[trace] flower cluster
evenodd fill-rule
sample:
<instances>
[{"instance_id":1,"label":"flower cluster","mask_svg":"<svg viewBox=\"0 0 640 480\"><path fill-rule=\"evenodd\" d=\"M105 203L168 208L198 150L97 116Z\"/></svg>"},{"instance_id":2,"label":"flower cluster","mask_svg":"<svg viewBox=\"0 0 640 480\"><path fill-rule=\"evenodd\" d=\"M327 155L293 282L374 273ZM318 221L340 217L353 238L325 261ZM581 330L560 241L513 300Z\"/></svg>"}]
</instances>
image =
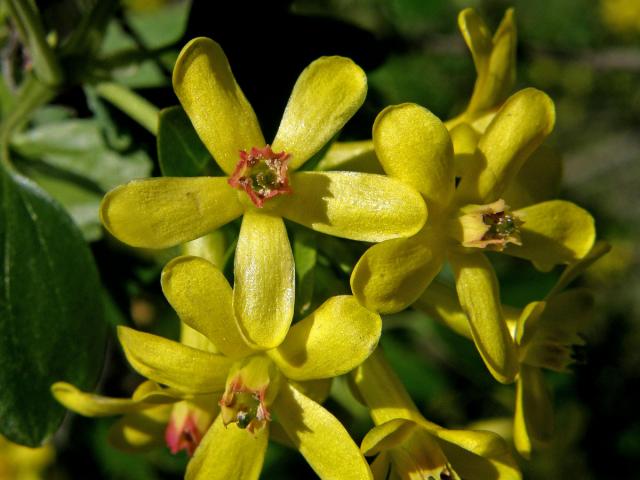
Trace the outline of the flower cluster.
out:
<instances>
[{"instance_id":1,"label":"flower cluster","mask_svg":"<svg viewBox=\"0 0 640 480\"><path fill-rule=\"evenodd\" d=\"M554 128L555 105L545 93L530 87L514 93L516 30L513 10L508 11L494 36L473 9L459 14L460 29L474 61L478 77L466 111L444 123L422 106L410 103L386 107L375 119L371 140L328 145L365 100L366 75L351 59L325 56L311 63L297 79L275 138L267 144L255 114L234 77L222 47L208 38L195 38L184 47L173 70L173 87L197 134L227 177L152 178L133 181L108 192L101 205L101 222L114 237L131 246L158 249L187 243L242 217L236 244L232 287L219 266L201 256L183 255L165 265L161 279L163 292L182 322L181 342L119 326L118 339L131 366L146 379L129 398L102 397L61 382L52 386L53 395L68 408L86 416L124 415L110 430L113 443L136 451L164 441L173 453L184 449L191 457L185 478L258 478L269 439L296 448L321 478L371 478L504 479L521 478L507 441L490 431L444 428L425 419L378 348L383 316L414 306L473 341L489 372L498 382L517 385L513 427L515 448L525 457L551 437L552 407L541 369L566 370L590 305L589 293L564 288L607 249L596 241L592 215L572 202L555 199L560 160L543 142ZM296 266L284 219L325 234L374 244L358 259L350 275L351 295L332 296L295 323ZM520 309L502 305L498 278L486 251L524 258L542 272L566 264L564 273L547 296ZM347 374L355 396L368 408L375 425L358 447L340 421L323 405L333 378ZM455 286L435 279L446 264L452 268ZM312 171L301 169L315 155L324 155ZM370 465L364 456L377 456Z\"/></svg>"}]
</instances>

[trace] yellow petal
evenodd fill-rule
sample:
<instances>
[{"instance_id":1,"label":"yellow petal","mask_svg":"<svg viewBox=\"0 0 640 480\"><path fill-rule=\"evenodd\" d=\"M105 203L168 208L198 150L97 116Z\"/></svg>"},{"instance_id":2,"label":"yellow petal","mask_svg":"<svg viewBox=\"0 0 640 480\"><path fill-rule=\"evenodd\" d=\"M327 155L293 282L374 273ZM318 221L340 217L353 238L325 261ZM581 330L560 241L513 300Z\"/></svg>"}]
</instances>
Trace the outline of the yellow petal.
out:
<instances>
[{"instance_id":1,"label":"yellow petal","mask_svg":"<svg viewBox=\"0 0 640 480\"><path fill-rule=\"evenodd\" d=\"M254 111L236 82L224 52L218 44L209 38L200 37L192 40L182 49L173 71L173 82L174 90L200 138L221 168L228 174L232 173L240 158L239 150L248 150L252 147L263 147L265 142Z\"/></svg>"},{"instance_id":2,"label":"yellow petal","mask_svg":"<svg viewBox=\"0 0 640 480\"><path fill-rule=\"evenodd\" d=\"M507 97L515 84L516 72L516 50L517 34L513 9L507 10L493 38L491 37L488 29L480 17L471 9L466 9L459 15L459 27L472 54L477 72L477 78L467 112L471 114L493 109L500 105Z\"/></svg>"},{"instance_id":3,"label":"yellow petal","mask_svg":"<svg viewBox=\"0 0 640 480\"><path fill-rule=\"evenodd\" d=\"M294 87L272 146L274 151L285 151L291 155L289 165L290 169L296 169L318 151L336 134L361 106L366 96L367 82L365 72L350 59L337 56L319 58L310 64L301 74Z\"/></svg>"},{"instance_id":4,"label":"yellow petal","mask_svg":"<svg viewBox=\"0 0 640 480\"><path fill-rule=\"evenodd\" d=\"M232 361L225 357L189 347L173 341L154 335L137 331L126 327L118 327L118 336L128 361L135 370L142 375L158 383L167 385L187 394L202 394L224 391L226 377Z\"/></svg>"},{"instance_id":5,"label":"yellow petal","mask_svg":"<svg viewBox=\"0 0 640 480\"><path fill-rule=\"evenodd\" d=\"M376 424L381 424L399 418L414 420L421 417L419 411L400 380L383 355L381 348L378 348L365 362L352 373L353 381L366 405L370 410L370 415Z\"/></svg>"},{"instance_id":6,"label":"yellow petal","mask_svg":"<svg viewBox=\"0 0 640 480\"><path fill-rule=\"evenodd\" d=\"M526 161L514 179L505 191L503 197L506 203L514 210L557 197L560 187L562 172L562 158L557 151L542 144Z\"/></svg>"},{"instance_id":7,"label":"yellow petal","mask_svg":"<svg viewBox=\"0 0 640 480\"><path fill-rule=\"evenodd\" d=\"M280 423L294 444L320 478L347 480L373 479L368 465L359 449L341 423L330 413L321 406L298 391L291 384L285 383L273 405L273 409L278 418Z\"/></svg>"},{"instance_id":8,"label":"yellow petal","mask_svg":"<svg viewBox=\"0 0 640 480\"><path fill-rule=\"evenodd\" d=\"M135 180L112 190L104 197L100 207L101 221L109 232L123 242L135 247L154 248L165 248L197 238L227 223L241 215L243 208L238 200L236 191L227 184L226 178L207 177L187 178L175 178L166 177L140 180Z\"/></svg>"},{"instance_id":9,"label":"yellow petal","mask_svg":"<svg viewBox=\"0 0 640 480\"><path fill-rule=\"evenodd\" d=\"M390 461L390 454L387 452L381 452L370 465L374 480L386 480L390 479L389 475Z\"/></svg>"},{"instance_id":10,"label":"yellow petal","mask_svg":"<svg viewBox=\"0 0 640 480\"><path fill-rule=\"evenodd\" d=\"M284 224L281 218L260 213L249 211L244 216L235 255L235 284L233 294L233 303L237 320L246 339L256 348L267 349L277 347L285 337L293 317L295 295L294 274L294 260Z\"/></svg>"},{"instance_id":11,"label":"yellow petal","mask_svg":"<svg viewBox=\"0 0 640 480\"><path fill-rule=\"evenodd\" d=\"M235 358L247 355L251 350L242 336L236 321L232 303L233 293L231 288L221 271L208 261L202 258L185 256L176 258L166 265L162 273L161 282L163 291L169 302L176 311L182 321L207 337L224 355Z\"/></svg>"},{"instance_id":12,"label":"yellow petal","mask_svg":"<svg viewBox=\"0 0 640 480\"><path fill-rule=\"evenodd\" d=\"M186 480L244 480L259 479L269 438L269 430L268 425L252 434L246 430L238 428L235 423L225 426L221 414L216 419L207 432L188 465L185 476Z\"/></svg>"},{"instance_id":13,"label":"yellow petal","mask_svg":"<svg viewBox=\"0 0 640 480\"><path fill-rule=\"evenodd\" d=\"M329 396L333 382L333 378L326 378L322 379L298 382L294 381L289 381L297 390L317 403L323 404Z\"/></svg>"},{"instance_id":14,"label":"yellow petal","mask_svg":"<svg viewBox=\"0 0 640 480\"><path fill-rule=\"evenodd\" d=\"M472 339L472 334L468 319L461 307L456 293L454 289L438 281L433 281L419 298L413 304L414 308L421 310L450 328L460 335Z\"/></svg>"},{"instance_id":15,"label":"yellow petal","mask_svg":"<svg viewBox=\"0 0 640 480\"><path fill-rule=\"evenodd\" d=\"M94 417L109 416L138 411L151 407L155 404L172 403L180 400L180 398L161 390L156 384L147 381L140 385L134 398L114 398L81 391L71 384L64 382L57 382L52 385L51 390L55 398L68 409L85 416Z\"/></svg>"},{"instance_id":16,"label":"yellow petal","mask_svg":"<svg viewBox=\"0 0 640 480\"><path fill-rule=\"evenodd\" d=\"M476 154L480 159L478 163L480 170L467 173L463 176L456 192L459 203L486 204L497 200L516 175L528 157L542 142L553 128L555 120L555 110L552 100L544 93L531 87L513 94L502 107L478 142Z\"/></svg>"},{"instance_id":17,"label":"yellow petal","mask_svg":"<svg viewBox=\"0 0 640 480\"><path fill-rule=\"evenodd\" d=\"M520 376L517 383L514 423L514 443L519 453L528 460L533 446L541 446L549 442L553 434L553 409L549 390L546 385L541 371L537 368L523 365L520 372Z\"/></svg>"},{"instance_id":18,"label":"yellow petal","mask_svg":"<svg viewBox=\"0 0 640 480\"><path fill-rule=\"evenodd\" d=\"M315 169L321 171L341 170L344 171L354 171L368 173L384 174L384 171L377 158L374 148L372 140L363 140L365 141L334 142L320 161Z\"/></svg>"},{"instance_id":19,"label":"yellow petal","mask_svg":"<svg viewBox=\"0 0 640 480\"><path fill-rule=\"evenodd\" d=\"M587 255L594 244L596 232L593 217L585 210L570 202L559 200L551 200L512 212L525 223L520 228L521 246L509 244L504 253L531 260L537 268L543 271L547 271L557 264L573 262Z\"/></svg>"},{"instance_id":20,"label":"yellow petal","mask_svg":"<svg viewBox=\"0 0 640 480\"><path fill-rule=\"evenodd\" d=\"M375 245L366 251L355 266L351 276L351 286L353 293L363 305L372 310L385 314L401 311L414 302L422 293L442 267L444 259L444 246L441 240L432 229L426 228L415 236L405 239L394 239Z\"/></svg>"},{"instance_id":21,"label":"yellow petal","mask_svg":"<svg viewBox=\"0 0 640 480\"><path fill-rule=\"evenodd\" d=\"M467 171L476 172L480 168L479 164L480 160L475 154L476 148L480 135L476 130L466 123L461 123L450 130L450 135L454 151L455 177L463 177Z\"/></svg>"},{"instance_id":22,"label":"yellow petal","mask_svg":"<svg viewBox=\"0 0 640 480\"><path fill-rule=\"evenodd\" d=\"M411 186L423 194L431 214L437 211L442 211L449 203L455 188L453 149L448 131L438 118L426 109L415 104L407 103L385 108L376 118L373 128L373 140L379 160L388 175L398 179Z\"/></svg>"},{"instance_id":23,"label":"yellow petal","mask_svg":"<svg viewBox=\"0 0 640 480\"><path fill-rule=\"evenodd\" d=\"M454 467L461 478L489 480L520 480L522 476L509 448L502 438L496 434L484 431L437 429L432 433L438 437L440 445L450 462Z\"/></svg>"},{"instance_id":24,"label":"yellow petal","mask_svg":"<svg viewBox=\"0 0 640 480\"><path fill-rule=\"evenodd\" d=\"M458 254L450 253L449 259L453 267L456 279L456 287L460 303L469 320L471 330L474 341L487 367L496 380L502 383L509 383L513 382L518 371L518 362L515 346L504 319L499 297L498 284L494 270L484 255L480 253Z\"/></svg>"},{"instance_id":25,"label":"yellow petal","mask_svg":"<svg viewBox=\"0 0 640 480\"><path fill-rule=\"evenodd\" d=\"M389 239L413 235L421 228L426 220L426 207L424 201L418 192L399 181L380 175L352 172L300 172L292 175L291 179L293 194L275 207L276 211L286 218L326 234L362 241L378 242Z\"/></svg>"},{"instance_id":26,"label":"yellow petal","mask_svg":"<svg viewBox=\"0 0 640 480\"><path fill-rule=\"evenodd\" d=\"M393 419L373 427L364 437L361 444L361 450L365 456L372 456L399 446L412 434L416 426L414 422L406 419Z\"/></svg>"},{"instance_id":27,"label":"yellow petal","mask_svg":"<svg viewBox=\"0 0 640 480\"><path fill-rule=\"evenodd\" d=\"M151 408L138 412L128 414L117 421L109 428L108 436L108 440L110 444L119 449L127 452L134 453L144 452L152 448L164 445L165 441L164 435L171 412L171 406L165 405Z\"/></svg>"},{"instance_id":28,"label":"yellow petal","mask_svg":"<svg viewBox=\"0 0 640 480\"><path fill-rule=\"evenodd\" d=\"M334 377L346 373L359 365L370 355L377 345L381 330L381 319L378 315L361 306L353 296L336 296L326 301L315 311L304 319L292 326L283 343L276 349L267 352L287 378L300 381Z\"/></svg>"}]
</instances>

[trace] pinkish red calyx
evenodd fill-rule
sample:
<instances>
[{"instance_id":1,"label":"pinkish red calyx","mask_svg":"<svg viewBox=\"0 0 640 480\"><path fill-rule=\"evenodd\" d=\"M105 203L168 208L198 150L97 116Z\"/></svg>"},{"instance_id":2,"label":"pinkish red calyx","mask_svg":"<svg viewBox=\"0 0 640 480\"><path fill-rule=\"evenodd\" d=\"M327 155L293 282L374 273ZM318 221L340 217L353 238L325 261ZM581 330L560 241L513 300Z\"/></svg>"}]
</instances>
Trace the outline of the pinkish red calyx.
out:
<instances>
[{"instance_id":1,"label":"pinkish red calyx","mask_svg":"<svg viewBox=\"0 0 640 480\"><path fill-rule=\"evenodd\" d=\"M176 421L172 418L167 425L165 432L165 441L173 455L184 449L190 457L193 455L202 438L203 434L200 430L192 413L188 413L180 422Z\"/></svg>"},{"instance_id":2,"label":"pinkish red calyx","mask_svg":"<svg viewBox=\"0 0 640 480\"><path fill-rule=\"evenodd\" d=\"M240 151L240 159L233 173L228 180L229 185L237 189L245 191L251 200L258 208L262 208L265 201L278 195L292 193L288 176L288 162L290 155L284 151L276 153L267 145L263 148L252 147L250 152Z\"/></svg>"},{"instance_id":3,"label":"pinkish red calyx","mask_svg":"<svg viewBox=\"0 0 640 480\"><path fill-rule=\"evenodd\" d=\"M254 390L243 385L242 380L238 377L229 384L219 403L224 424L236 423L239 428L245 429L251 433L264 427L271 419L270 414L265 404L266 387L259 390Z\"/></svg>"}]
</instances>

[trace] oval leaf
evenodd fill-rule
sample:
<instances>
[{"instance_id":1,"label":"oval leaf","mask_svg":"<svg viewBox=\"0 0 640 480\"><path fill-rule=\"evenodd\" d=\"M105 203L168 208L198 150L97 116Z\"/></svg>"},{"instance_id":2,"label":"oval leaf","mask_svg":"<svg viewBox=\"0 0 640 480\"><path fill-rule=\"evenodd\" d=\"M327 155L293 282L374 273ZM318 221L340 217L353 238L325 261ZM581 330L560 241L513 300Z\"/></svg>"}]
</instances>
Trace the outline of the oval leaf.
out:
<instances>
[{"instance_id":1,"label":"oval leaf","mask_svg":"<svg viewBox=\"0 0 640 480\"><path fill-rule=\"evenodd\" d=\"M50 386L56 381L67 381L85 390L93 387L102 365L107 329L103 317L103 305L98 274L91 254L78 229L62 208L28 179L0 170L0 266L3 272L0 279L0 362L4 366L0 370L0 432L13 441L30 446L37 446L56 430L63 418L65 410L50 394Z\"/></svg>"}]
</instances>

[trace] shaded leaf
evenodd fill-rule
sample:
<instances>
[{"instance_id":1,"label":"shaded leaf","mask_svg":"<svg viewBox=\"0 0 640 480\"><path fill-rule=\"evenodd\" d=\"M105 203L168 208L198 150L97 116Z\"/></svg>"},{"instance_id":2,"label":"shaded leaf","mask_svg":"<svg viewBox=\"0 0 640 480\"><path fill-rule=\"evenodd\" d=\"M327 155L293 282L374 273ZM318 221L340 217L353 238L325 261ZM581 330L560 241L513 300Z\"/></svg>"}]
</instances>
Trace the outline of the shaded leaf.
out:
<instances>
[{"instance_id":1,"label":"shaded leaf","mask_svg":"<svg viewBox=\"0 0 640 480\"><path fill-rule=\"evenodd\" d=\"M83 389L92 389L102 366L107 328L103 318L103 303L98 275L93 259L80 233L63 209L31 181L19 175L0 170L0 263L3 273L0 278L0 361L3 366L0 370L0 431L13 441L36 447L55 431L66 412L49 393L50 385L56 381L67 381Z\"/></svg>"}]
</instances>

